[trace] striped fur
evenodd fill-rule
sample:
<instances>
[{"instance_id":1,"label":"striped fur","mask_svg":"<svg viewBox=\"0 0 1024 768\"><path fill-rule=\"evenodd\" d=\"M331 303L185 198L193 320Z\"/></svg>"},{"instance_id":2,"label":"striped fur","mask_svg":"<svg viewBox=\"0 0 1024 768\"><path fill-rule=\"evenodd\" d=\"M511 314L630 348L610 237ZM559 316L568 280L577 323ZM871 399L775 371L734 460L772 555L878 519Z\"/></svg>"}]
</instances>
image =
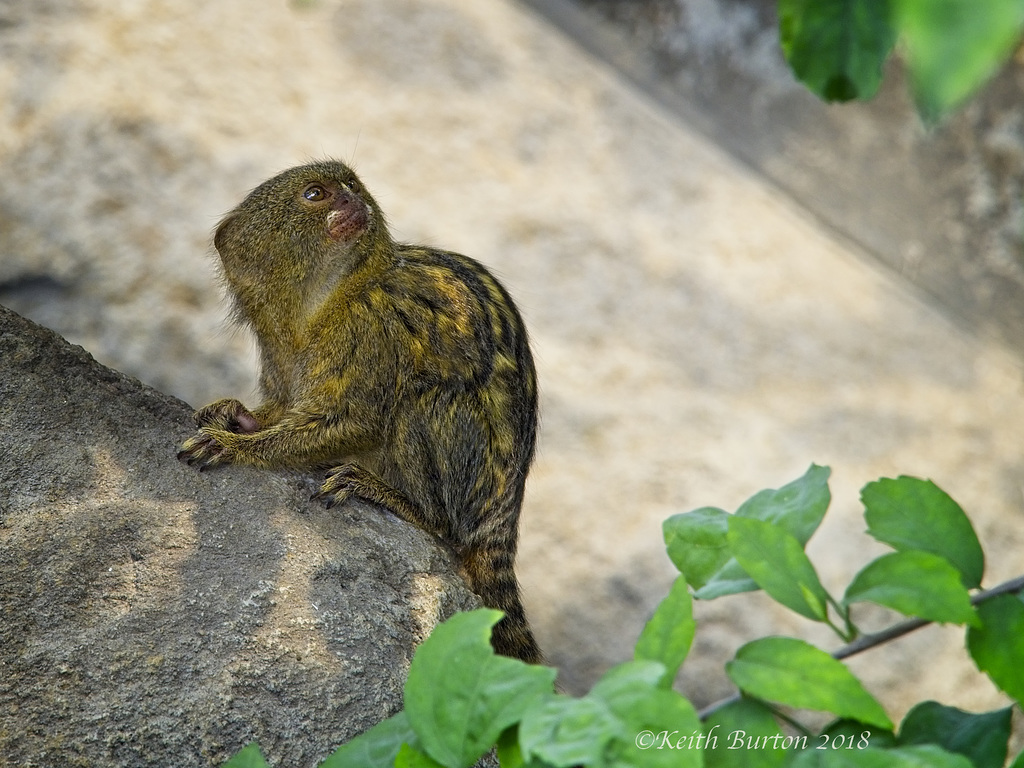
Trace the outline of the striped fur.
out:
<instances>
[{"instance_id":1,"label":"striped fur","mask_svg":"<svg viewBox=\"0 0 1024 768\"><path fill-rule=\"evenodd\" d=\"M261 350L263 403L251 412L236 400L220 400L196 413L200 431L184 445L180 457L201 468L224 463L330 470L318 496L332 506L353 495L383 506L443 540L457 555L464 576L486 605L507 613L493 632L496 651L534 663L542 658L525 616L514 567L525 479L534 453L537 422L536 375L523 321L507 292L481 264L457 253L393 243L379 207L347 166L331 160L291 169L260 186L220 223L215 240L238 319L253 329Z\"/></svg>"}]
</instances>

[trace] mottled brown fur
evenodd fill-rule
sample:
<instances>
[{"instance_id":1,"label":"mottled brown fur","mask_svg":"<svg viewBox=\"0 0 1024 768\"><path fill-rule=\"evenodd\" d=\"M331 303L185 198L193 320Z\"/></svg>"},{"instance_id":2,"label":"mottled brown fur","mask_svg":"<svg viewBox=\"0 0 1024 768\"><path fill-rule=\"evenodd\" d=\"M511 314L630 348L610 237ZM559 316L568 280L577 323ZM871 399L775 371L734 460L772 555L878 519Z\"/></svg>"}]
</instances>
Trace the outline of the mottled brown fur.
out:
<instances>
[{"instance_id":1,"label":"mottled brown fur","mask_svg":"<svg viewBox=\"0 0 1024 768\"><path fill-rule=\"evenodd\" d=\"M183 445L179 457L200 468L232 463L278 468L330 469L317 496L333 506L351 495L376 503L440 538L457 554L466 580L487 605L507 612L492 638L497 652L536 663L541 656L525 617L513 568L525 479L534 452L537 405L535 372L522 319L506 291L480 263L459 254L393 242L380 209L347 165L328 160L292 169L260 185L218 225L215 240L238 319L253 329L261 351L263 404L251 411L235 399L220 400L195 413L199 431Z\"/></svg>"}]
</instances>

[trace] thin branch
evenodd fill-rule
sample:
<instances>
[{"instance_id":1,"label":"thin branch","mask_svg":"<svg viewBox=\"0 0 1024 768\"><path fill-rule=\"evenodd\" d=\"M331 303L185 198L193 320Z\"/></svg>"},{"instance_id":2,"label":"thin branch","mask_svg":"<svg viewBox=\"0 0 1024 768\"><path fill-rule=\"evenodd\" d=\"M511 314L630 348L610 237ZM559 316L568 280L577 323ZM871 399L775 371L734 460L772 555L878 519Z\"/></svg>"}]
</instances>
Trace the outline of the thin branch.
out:
<instances>
[{"instance_id":1,"label":"thin branch","mask_svg":"<svg viewBox=\"0 0 1024 768\"><path fill-rule=\"evenodd\" d=\"M774 705L766 704L776 718L789 725L795 730L808 737L813 737L814 733L807 727Z\"/></svg>"},{"instance_id":2,"label":"thin branch","mask_svg":"<svg viewBox=\"0 0 1024 768\"><path fill-rule=\"evenodd\" d=\"M838 660L847 658L883 644L914 631L934 622L922 619L911 619L892 626L879 632L862 636L833 652L832 657ZM1018 593L1024 590L1024 574L987 590L981 591L972 596L970 603L974 606L999 596ZM738 693L702 708L697 714L701 721L728 705L740 700L743 696Z\"/></svg>"},{"instance_id":3,"label":"thin branch","mask_svg":"<svg viewBox=\"0 0 1024 768\"><path fill-rule=\"evenodd\" d=\"M833 652L832 656L837 659L844 659L907 634L932 622L921 619L912 619L900 623L882 631L861 637ZM1024 589L1024 574L990 589L979 592L972 596L971 604L975 606L986 601L1002 595L1016 593Z\"/></svg>"}]
</instances>

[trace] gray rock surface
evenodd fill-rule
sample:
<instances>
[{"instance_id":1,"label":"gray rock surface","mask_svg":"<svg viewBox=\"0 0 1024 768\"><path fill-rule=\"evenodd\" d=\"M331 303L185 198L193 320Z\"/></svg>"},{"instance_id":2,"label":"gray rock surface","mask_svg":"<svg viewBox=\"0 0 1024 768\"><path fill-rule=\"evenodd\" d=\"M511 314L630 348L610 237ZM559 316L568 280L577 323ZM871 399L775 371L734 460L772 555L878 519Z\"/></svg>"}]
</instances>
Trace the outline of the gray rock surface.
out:
<instances>
[{"instance_id":1,"label":"gray rock surface","mask_svg":"<svg viewBox=\"0 0 1024 768\"><path fill-rule=\"evenodd\" d=\"M305 477L235 468L199 473L174 460L177 444L191 432L189 407L95 362L84 350L0 307L0 764L12 766L217 766L251 740L258 740L274 766L316 766L333 748L401 708L403 684L414 647L440 619L476 603L454 572L448 555L425 534L376 508L350 503L330 512L307 500L314 483Z\"/></svg>"}]
</instances>

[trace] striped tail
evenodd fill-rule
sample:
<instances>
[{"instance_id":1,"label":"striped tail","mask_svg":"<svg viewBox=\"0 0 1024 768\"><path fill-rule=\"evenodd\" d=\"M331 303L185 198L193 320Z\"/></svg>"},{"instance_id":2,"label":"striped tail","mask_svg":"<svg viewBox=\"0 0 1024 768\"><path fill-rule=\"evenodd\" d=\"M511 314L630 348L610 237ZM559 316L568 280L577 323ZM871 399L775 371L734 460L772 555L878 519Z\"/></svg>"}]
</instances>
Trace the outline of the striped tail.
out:
<instances>
[{"instance_id":1,"label":"striped tail","mask_svg":"<svg viewBox=\"0 0 1024 768\"><path fill-rule=\"evenodd\" d=\"M471 587L487 607L501 610L506 614L494 628L492 635L492 646L498 654L519 659L528 663L543 663L542 655L531 630L522 604L519 585L514 572L515 542L510 546L491 545L465 551L461 559L462 568Z\"/></svg>"}]
</instances>

